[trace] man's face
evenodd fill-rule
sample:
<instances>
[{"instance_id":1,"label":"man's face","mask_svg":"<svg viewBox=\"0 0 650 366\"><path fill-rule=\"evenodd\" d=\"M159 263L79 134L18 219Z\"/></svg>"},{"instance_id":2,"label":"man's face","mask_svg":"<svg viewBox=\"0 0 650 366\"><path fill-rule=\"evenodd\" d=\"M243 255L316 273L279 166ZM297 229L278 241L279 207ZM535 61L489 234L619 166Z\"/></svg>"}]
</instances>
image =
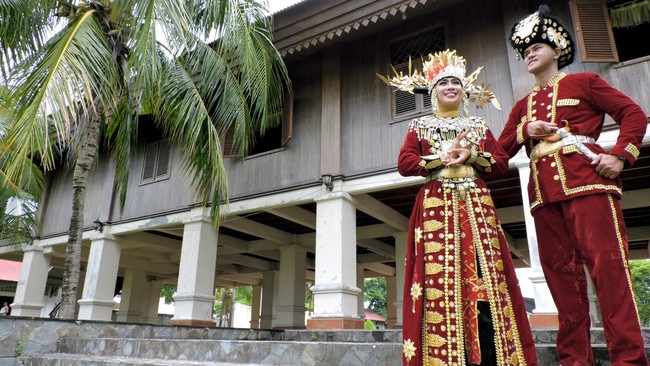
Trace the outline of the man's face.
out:
<instances>
[{"instance_id":1,"label":"man's face","mask_svg":"<svg viewBox=\"0 0 650 366\"><path fill-rule=\"evenodd\" d=\"M546 70L555 64L559 58L560 50L552 48L550 45L543 43L537 43L528 47L524 52L523 58L527 71L532 74L538 74L538 73Z\"/></svg>"}]
</instances>

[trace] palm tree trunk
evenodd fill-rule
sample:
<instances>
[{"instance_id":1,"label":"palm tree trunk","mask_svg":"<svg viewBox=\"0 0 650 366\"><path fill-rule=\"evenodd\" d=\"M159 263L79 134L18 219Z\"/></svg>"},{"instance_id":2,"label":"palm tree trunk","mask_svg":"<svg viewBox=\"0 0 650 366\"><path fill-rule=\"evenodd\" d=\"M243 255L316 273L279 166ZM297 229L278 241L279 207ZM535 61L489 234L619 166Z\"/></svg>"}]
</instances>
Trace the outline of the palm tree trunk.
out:
<instances>
[{"instance_id":1,"label":"palm tree trunk","mask_svg":"<svg viewBox=\"0 0 650 366\"><path fill-rule=\"evenodd\" d=\"M62 286L62 293L61 306L58 316L62 319L75 319L78 285L80 274L81 252L83 228L83 211L85 206L87 182L91 171L98 148L101 119L101 109L97 108L88 117L88 124L81 141L80 151L74 166L73 179L73 198L68 240L66 252L65 269Z\"/></svg>"}]
</instances>

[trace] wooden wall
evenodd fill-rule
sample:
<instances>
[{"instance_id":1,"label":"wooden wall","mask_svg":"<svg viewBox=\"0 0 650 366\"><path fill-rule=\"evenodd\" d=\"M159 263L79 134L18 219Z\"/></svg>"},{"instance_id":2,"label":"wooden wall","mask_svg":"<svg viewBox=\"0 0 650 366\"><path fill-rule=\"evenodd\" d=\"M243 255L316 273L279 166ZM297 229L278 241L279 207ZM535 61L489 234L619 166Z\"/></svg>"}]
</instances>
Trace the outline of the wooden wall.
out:
<instances>
[{"instance_id":1,"label":"wooden wall","mask_svg":"<svg viewBox=\"0 0 650 366\"><path fill-rule=\"evenodd\" d=\"M377 29L371 34L350 39L337 45L337 52L311 51L288 62L294 93L294 121L292 138L283 149L250 157L244 160L226 159L225 164L228 174L229 195L232 200L310 185L319 190L321 169L321 130L323 114L323 56L334 55L340 58L340 175L349 178L395 170L397 156L407 129L409 120L391 121L391 88L381 82L377 76L390 74L389 57L390 42L397 38L432 25L443 25L446 30L448 48L455 49L468 60L468 72L484 65L479 81L485 82L497 96L503 108L499 111L490 106L473 113L487 117L493 133L498 137L515 101L525 96L532 87L533 77L526 72L521 60L517 60L507 40L512 24L539 6L535 1L498 1L468 0L448 8L420 16L407 12L409 18L386 29ZM104 159L94 173L88 193L85 221L89 227L97 217L112 221L127 220L186 209L195 202L192 191L182 170L179 152L174 150L170 180L140 186L142 156L136 157L131 167L131 180L124 214L119 215L117 198L113 199L112 186L113 179L112 164ZM621 64L581 63L579 59L568 68L568 72L594 71L638 102L648 114L650 110L650 60L641 60ZM50 187L45 199L45 218L42 231L43 235L67 232L71 198L71 176L57 172L50 176ZM569 28L573 29L567 0L548 1L553 13ZM327 146L323 150L327 155Z\"/></svg>"}]
</instances>

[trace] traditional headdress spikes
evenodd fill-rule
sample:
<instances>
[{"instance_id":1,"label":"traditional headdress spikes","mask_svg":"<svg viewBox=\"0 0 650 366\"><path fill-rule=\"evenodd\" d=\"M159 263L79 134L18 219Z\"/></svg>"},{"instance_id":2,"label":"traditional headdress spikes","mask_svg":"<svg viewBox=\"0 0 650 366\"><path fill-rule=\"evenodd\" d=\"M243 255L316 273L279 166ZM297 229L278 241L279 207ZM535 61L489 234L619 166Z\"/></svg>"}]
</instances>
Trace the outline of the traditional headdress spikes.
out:
<instances>
[{"instance_id":1,"label":"traditional headdress spikes","mask_svg":"<svg viewBox=\"0 0 650 366\"><path fill-rule=\"evenodd\" d=\"M461 56L457 55L455 50L447 50L428 55L428 60L423 61L422 72L412 71L412 63L409 59L409 70L408 75L398 72L391 66L396 75L391 78L378 75L382 81L400 90L410 92L429 93L441 79L448 77L454 77L460 80L467 95L469 101L475 103L478 108L482 108L487 102L491 102L497 109L501 109L500 105L494 95L484 84L478 85L475 84L478 75L482 67L480 67L466 78L466 60Z\"/></svg>"},{"instance_id":2,"label":"traditional headdress spikes","mask_svg":"<svg viewBox=\"0 0 650 366\"><path fill-rule=\"evenodd\" d=\"M518 57L522 57L526 49L533 44L538 43L544 43L549 45L554 48L560 48L561 52L558 62L558 67L560 69L572 63L574 59L574 43L569 32L556 18L549 16L550 12L549 6L541 5L537 11L516 22L512 29L510 39L512 47L517 51Z\"/></svg>"}]
</instances>

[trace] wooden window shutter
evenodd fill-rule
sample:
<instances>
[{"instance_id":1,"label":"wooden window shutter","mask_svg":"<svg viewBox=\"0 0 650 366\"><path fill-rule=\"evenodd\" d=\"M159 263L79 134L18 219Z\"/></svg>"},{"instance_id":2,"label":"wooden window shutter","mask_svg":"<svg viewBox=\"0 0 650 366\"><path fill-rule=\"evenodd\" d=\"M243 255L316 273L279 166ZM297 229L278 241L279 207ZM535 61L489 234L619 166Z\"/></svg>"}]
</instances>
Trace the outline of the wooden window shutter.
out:
<instances>
[{"instance_id":1,"label":"wooden window shutter","mask_svg":"<svg viewBox=\"0 0 650 366\"><path fill-rule=\"evenodd\" d=\"M156 159L158 143L151 143L146 146L145 151L144 162L143 167L142 180L143 182L148 181L155 179L155 175Z\"/></svg>"},{"instance_id":2,"label":"wooden window shutter","mask_svg":"<svg viewBox=\"0 0 650 366\"><path fill-rule=\"evenodd\" d=\"M570 0L569 3L575 28L576 41L579 45L580 56L582 62L619 62L619 60L606 3L605 1L600 1Z\"/></svg>"},{"instance_id":3,"label":"wooden window shutter","mask_svg":"<svg viewBox=\"0 0 650 366\"><path fill-rule=\"evenodd\" d=\"M417 112L417 108L416 95L408 92L399 90L394 90L395 105L394 103L395 109L394 114L396 118L402 115L407 115L414 112ZM394 68L399 73L403 73L407 76L409 72L408 63L407 63Z\"/></svg>"},{"instance_id":4,"label":"wooden window shutter","mask_svg":"<svg viewBox=\"0 0 650 366\"><path fill-rule=\"evenodd\" d=\"M293 115L294 99L292 91L285 94L283 106L282 119L282 134L281 147L284 147L292 137L293 121Z\"/></svg>"},{"instance_id":5,"label":"wooden window shutter","mask_svg":"<svg viewBox=\"0 0 650 366\"><path fill-rule=\"evenodd\" d=\"M223 157L228 158L237 157L238 155L234 145L234 125L232 125L226 132L222 139Z\"/></svg>"},{"instance_id":6,"label":"wooden window shutter","mask_svg":"<svg viewBox=\"0 0 650 366\"><path fill-rule=\"evenodd\" d=\"M164 141L160 141L158 145L158 157L156 167L156 178L167 177L169 172L170 158L170 146L168 142Z\"/></svg>"}]
</instances>

